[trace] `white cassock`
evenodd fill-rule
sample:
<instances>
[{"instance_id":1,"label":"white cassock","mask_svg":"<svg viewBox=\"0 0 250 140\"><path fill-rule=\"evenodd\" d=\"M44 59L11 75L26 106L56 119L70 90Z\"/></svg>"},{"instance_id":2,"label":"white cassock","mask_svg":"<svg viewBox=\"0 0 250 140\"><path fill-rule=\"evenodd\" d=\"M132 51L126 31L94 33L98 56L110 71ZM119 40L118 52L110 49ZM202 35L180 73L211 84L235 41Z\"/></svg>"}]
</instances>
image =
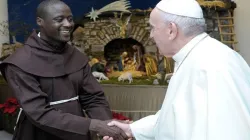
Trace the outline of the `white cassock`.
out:
<instances>
[{"instance_id":1,"label":"white cassock","mask_svg":"<svg viewBox=\"0 0 250 140\"><path fill-rule=\"evenodd\" d=\"M194 38L186 45L173 57L177 65L176 70L170 81L164 102L161 108L156 115L149 116L130 124L130 126L134 135L137 140L250 140L250 69L248 65L240 55L225 45L203 33Z\"/></svg>"}]
</instances>

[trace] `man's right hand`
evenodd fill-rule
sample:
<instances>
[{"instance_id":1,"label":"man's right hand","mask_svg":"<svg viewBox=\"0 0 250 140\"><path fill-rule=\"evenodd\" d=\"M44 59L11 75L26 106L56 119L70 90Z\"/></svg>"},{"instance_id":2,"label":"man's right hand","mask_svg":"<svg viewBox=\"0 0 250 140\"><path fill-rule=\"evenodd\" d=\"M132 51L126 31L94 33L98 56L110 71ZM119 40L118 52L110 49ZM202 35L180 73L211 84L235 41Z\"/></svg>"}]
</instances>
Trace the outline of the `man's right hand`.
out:
<instances>
[{"instance_id":1,"label":"man's right hand","mask_svg":"<svg viewBox=\"0 0 250 140\"><path fill-rule=\"evenodd\" d=\"M89 130L95 132L100 136L109 136L113 138L115 140L123 140L128 139L127 135L124 132L124 131L117 127L113 125L114 126L108 126L108 123L112 121L111 120L107 121L103 121L94 119L92 119L90 125Z\"/></svg>"}]
</instances>

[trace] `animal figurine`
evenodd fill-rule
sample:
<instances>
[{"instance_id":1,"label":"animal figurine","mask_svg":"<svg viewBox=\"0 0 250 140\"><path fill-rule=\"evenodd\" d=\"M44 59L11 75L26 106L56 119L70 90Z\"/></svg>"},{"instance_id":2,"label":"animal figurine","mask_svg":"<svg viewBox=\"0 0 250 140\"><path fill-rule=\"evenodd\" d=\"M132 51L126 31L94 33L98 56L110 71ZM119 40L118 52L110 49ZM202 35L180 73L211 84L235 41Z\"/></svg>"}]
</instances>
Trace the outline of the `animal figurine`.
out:
<instances>
[{"instance_id":1,"label":"animal figurine","mask_svg":"<svg viewBox=\"0 0 250 140\"><path fill-rule=\"evenodd\" d=\"M118 81L123 81L124 83L124 80L128 80L130 85L131 82L133 82L132 74L129 72L127 72L122 74L118 77Z\"/></svg>"},{"instance_id":2,"label":"animal figurine","mask_svg":"<svg viewBox=\"0 0 250 140\"><path fill-rule=\"evenodd\" d=\"M162 78L162 74L160 73L156 73L155 75L151 75L154 77L158 79L159 80L163 79Z\"/></svg>"},{"instance_id":3,"label":"animal figurine","mask_svg":"<svg viewBox=\"0 0 250 140\"><path fill-rule=\"evenodd\" d=\"M154 79L153 84L155 85L159 85L159 83L158 79Z\"/></svg>"},{"instance_id":4,"label":"animal figurine","mask_svg":"<svg viewBox=\"0 0 250 140\"><path fill-rule=\"evenodd\" d=\"M167 73L165 76L164 81L165 79L165 81L170 79L173 75L173 73Z\"/></svg>"},{"instance_id":5,"label":"animal figurine","mask_svg":"<svg viewBox=\"0 0 250 140\"><path fill-rule=\"evenodd\" d=\"M103 74L104 73L94 71L93 73L92 71L92 75L96 78L98 78L99 82L101 80L108 80L110 79Z\"/></svg>"}]
</instances>

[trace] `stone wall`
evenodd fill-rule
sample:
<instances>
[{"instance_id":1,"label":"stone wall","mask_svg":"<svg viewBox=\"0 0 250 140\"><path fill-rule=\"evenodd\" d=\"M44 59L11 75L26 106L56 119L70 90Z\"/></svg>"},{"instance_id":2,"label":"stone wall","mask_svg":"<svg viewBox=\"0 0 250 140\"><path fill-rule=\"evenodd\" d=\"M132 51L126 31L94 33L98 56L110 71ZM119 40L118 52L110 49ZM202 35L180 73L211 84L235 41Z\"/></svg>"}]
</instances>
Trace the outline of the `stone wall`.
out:
<instances>
[{"instance_id":1,"label":"stone wall","mask_svg":"<svg viewBox=\"0 0 250 140\"><path fill-rule=\"evenodd\" d=\"M207 26L206 31L210 36L220 41L222 41L221 38L223 38L223 43L224 43L230 47L230 48L235 49L234 47L233 47L235 43L232 42L237 42L236 39L236 35L234 32L234 24L233 17L231 17L233 12L231 13L227 10L218 11L218 15L220 18L220 20L218 20L216 10L209 9L205 11L204 14L206 21ZM220 32L219 25L221 25L221 34ZM220 24L218 23L219 21L220 23ZM238 51L237 49L236 51Z\"/></svg>"},{"instance_id":2,"label":"stone wall","mask_svg":"<svg viewBox=\"0 0 250 140\"><path fill-rule=\"evenodd\" d=\"M103 52L105 45L112 40L117 38L121 38L120 32L121 32L120 28L110 19L114 19L114 15L110 15L110 17L103 17L105 18L100 17L97 21L87 20L87 22L84 22L84 28L80 27L74 31L74 43L81 52L85 53L87 50L96 53ZM147 53L157 54L156 46L154 42L150 37L150 27L148 22L149 20L149 12L137 15L135 13L132 17L127 26L127 37L133 38L139 42L144 46ZM204 9L204 16L206 20L206 32L211 36L218 40L222 40L219 32L218 23L216 16L217 16L216 10L211 8L212 9ZM20 43L9 45L3 45L1 57L12 53L16 50L15 49L23 45ZM232 40L233 36L231 35L224 35L224 40L228 41ZM228 16L226 11L220 11L218 16L223 17ZM228 20L222 20L221 24L227 25L234 23L229 23ZM227 28L223 28L222 32L227 33L232 32ZM123 23L126 18L124 15L123 19Z\"/></svg>"},{"instance_id":3,"label":"stone wall","mask_svg":"<svg viewBox=\"0 0 250 140\"><path fill-rule=\"evenodd\" d=\"M95 52L102 51L103 51L103 47L110 41L117 38L121 38L120 33L120 28L115 25L115 23L112 23L110 19L106 18L107 19L100 19L94 22L95 21L90 21L84 24L84 28L82 31L82 37L77 37L79 41L79 39L83 42L84 42L81 47L85 46L85 49L91 48L91 50ZM154 42L149 37L149 31L148 16L134 16L136 17L132 17L132 18L129 25L130 25L130 29L129 29L127 37L130 37L134 39L143 44L143 45L148 52L155 52L156 50Z\"/></svg>"},{"instance_id":4,"label":"stone wall","mask_svg":"<svg viewBox=\"0 0 250 140\"><path fill-rule=\"evenodd\" d=\"M120 33L120 28L115 25L112 21L113 16L102 18L101 17L97 19L97 21L88 20L88 21L84 23L84 27L81 31L81 37L76 37L75 41L79 43L79 42L83 42L80 46L82 51L87 50L85 49L90 49L91 52L98 52L103 51L105 45L110 41L117 38L121 38ZM157 50L154 41L149 37L150 33L150 27L148 22L149 18L149 12L147 13L138 15L135 14L132 16L128 26L127 37L131 37L141 43L142 43L145 48L146 52L156 53ZM206 32L211 36L219 40L220 40L220 36L219 32L218 23L216 17L216 10L211 8L212 9L204 9L204 14L206 21L207 26L206 27ZM225 16L225 12L221 11L223 12L219 12L219 16ZM227 30L225 30L225 32L230 32ZM225 22L224 24L230 24Z\"/></svg>"},{"instance_id":5,"label":"stone wall","mask_svg":"<svg viewBox=\"0 0 250 140\"><path fill-rule=\"evenodd\" d=\"M16 44L3 44L2 46L1 57L3 57L4 59L4 57L9 55L15 52L16 50L17 49L23 47L23 44L18 42L14 43Z\"/></svg>"}]
</instances>

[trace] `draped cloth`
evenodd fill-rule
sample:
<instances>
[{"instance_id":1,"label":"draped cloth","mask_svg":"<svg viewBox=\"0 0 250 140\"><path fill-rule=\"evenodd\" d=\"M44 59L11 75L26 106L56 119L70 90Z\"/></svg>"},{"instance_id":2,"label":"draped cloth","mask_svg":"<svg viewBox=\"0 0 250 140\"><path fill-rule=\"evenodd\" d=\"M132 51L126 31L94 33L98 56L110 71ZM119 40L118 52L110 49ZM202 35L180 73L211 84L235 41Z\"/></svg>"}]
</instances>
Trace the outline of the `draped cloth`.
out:
<instances>
[{"instance_id":1,"label":"draped cloth","mask_svg":"<svg viewBox=\"0 0 250 140\"><path fill-rule=\"evenodd\" d=\"M173 58L177 65L174 74L170 81L162 107L156 114L141 119L131 124L131 129L134 135L137 140L250 140L250 68L241 56L236 52L227 46L203 33L195 37L178 52Z\"/></svg>"}]
</instances>

